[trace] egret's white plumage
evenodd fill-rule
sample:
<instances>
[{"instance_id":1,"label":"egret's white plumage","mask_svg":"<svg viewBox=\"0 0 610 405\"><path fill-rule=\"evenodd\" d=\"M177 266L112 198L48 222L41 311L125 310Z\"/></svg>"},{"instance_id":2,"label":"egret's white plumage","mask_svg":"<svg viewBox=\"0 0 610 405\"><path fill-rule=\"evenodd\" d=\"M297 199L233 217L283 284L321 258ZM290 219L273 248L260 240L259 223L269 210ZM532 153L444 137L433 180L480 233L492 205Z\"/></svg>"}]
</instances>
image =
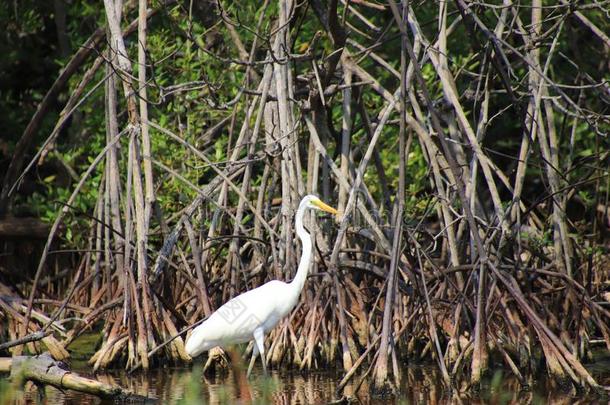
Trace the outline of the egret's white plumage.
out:
<instances>
[{"instance_id":1,"label":"egret's white plumage","mask_svg":"<svg viewBox=\"0 0 610 405\"><path fill-rule=\"evenodd\" d=\"M304 285L310 267L312 252L312 238L303 226L303 217L307 209L311 208L325 211L334 214L338 213L335 209L327 205L314 195L307 195L301 201L295 217L295 223L296 231L302 243L302 253L296 276L289 284L278 280L273 280L259 287L244 293L232 299L223 305L199 326L195 328L186 342L186 351L192 358L215 347L248 342L255 339L253 354L248 371L250 373L256 356L260 352L264 369L266 373L266 365L264 353L264 336L285 316L294 308L298 301L300 293Z\"/></svg>"}]
</instances>

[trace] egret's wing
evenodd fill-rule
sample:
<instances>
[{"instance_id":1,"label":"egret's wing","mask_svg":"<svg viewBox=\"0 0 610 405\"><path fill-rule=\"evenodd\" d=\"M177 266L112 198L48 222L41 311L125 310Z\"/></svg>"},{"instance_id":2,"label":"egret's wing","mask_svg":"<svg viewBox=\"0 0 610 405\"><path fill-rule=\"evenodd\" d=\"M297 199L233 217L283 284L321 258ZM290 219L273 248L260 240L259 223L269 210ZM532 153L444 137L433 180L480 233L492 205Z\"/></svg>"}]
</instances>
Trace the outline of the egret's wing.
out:
<instances>
[{"instance_id":1,"label":"egret's wing","mask_svg":"<svg viewBox=\"0 0 610 405\"><path fill-rule=\"evenodd\" d=\"M192 357L215 346L246 342L252 340L254 330L262 326L267 330L275 325L281 317L281 312L277 309L282 306L285 284L274 280L255 289L246 292L232 299L223 305L204 322L194 329L186 344L186 350Z\"/></svg>"}]
</instances>

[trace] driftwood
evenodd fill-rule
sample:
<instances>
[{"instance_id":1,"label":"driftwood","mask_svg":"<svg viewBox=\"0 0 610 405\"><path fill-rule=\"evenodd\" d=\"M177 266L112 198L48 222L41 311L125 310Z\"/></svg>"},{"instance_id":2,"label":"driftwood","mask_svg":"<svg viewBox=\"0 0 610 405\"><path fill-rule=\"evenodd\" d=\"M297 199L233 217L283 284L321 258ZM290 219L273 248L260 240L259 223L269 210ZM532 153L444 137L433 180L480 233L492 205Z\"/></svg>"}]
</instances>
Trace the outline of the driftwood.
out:
<instances>
[{"instance_id":1,"label":"driftwood","mask_svg":"<svg viewBox=\"0 0 610 405\"><path fill-rule=\"evenodd\" d=\"M137 401L153 401L149 398L143 397L121 387L102 383L96 380L83 377L70 371L64 363L56 361L47 353L36 356L16 356L12 358L0 358L0 372L10 372L11 379L15 379L23 381L29 380L39 384L46 384L51 385L60 389L68 389L94 395L106 399Z\"/></svg>"}]
</instances>

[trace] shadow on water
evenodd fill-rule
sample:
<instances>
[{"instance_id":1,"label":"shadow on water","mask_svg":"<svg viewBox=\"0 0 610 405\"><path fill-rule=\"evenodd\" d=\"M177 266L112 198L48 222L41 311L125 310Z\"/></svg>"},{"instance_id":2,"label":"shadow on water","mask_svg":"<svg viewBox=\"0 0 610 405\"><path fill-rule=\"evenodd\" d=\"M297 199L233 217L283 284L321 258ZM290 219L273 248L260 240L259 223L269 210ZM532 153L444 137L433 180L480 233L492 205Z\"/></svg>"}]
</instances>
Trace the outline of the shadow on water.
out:
<instances>
[{"instance_id":1,"label":"shadow on water","mask_svg":"<svg viewBox=\"0 0 610 405\"><path fill-rule=\"evenodd\" d=\"M261 369L255 370L254 377L247 381L237 376L231 371L219 377L204 377L199 366L191 368L163 368L133 375L120 371L96 374L96 378L104 382L119 384L139 394L153 398L164 404L269 404L325 404L337 399L336 390L342 375L336 371L316 371L304 373L274 370L269 378L263 378ZM443 389L440 376L433 366L413 366L403 370L400 396L395 399L370 398L366 379L358 392L354 391L359 378L345 388L345 393L353 397L354 403L371 404L438 404L442 403L469 404L541 404L606 403L596 396L575 396L554 388L544 379L534 382L533 390L522 390L519 382L505 371L497 371L487 380L477 397L470 394L460 394L451 396ZM45 388L45 397L41 399L38 388L31 383L22 388L16 389L5 379L0 379L0 405L40 403L51 404L95 404L112 403L95 397L70 391L62 391L49 386ZM610 383L610 364L601 363L597 371L604 384Z\"/></svg>"}]
</instances>

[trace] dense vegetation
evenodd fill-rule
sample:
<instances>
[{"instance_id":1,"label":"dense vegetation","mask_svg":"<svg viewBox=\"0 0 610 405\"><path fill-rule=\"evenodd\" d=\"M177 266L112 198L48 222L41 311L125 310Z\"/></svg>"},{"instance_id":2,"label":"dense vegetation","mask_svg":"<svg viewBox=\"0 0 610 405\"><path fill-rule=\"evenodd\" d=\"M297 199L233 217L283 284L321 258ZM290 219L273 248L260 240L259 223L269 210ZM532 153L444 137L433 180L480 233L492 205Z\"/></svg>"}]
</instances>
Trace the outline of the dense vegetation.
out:
<instances>
[{"instance_id":1,"label":"dense vegetation","mask_svg":"<svg viewBox=\"0 0 610 405\"><path fill-rule=\"evenodd\" d=\"M342 387L359 370L361 376L371 372L376 389L396 387L403 362L434 359L448 387L459 381L476 386L487 369L502 363L525 385L543 368L564 385L601 388L584 366L598 349L610 351L609 197L610 53L608 3L550 2L408 2L355 0L265 1L104 1L104 6L76 0L20 1L0 11L4 34L0 64L1 165L4 176L0 198L2 258L0 270L1 340L13 340L44 329L53 332L41 341L12 348L13 353L49 349L56 358L68 356L71 345L81 334L93 331L101 335L91 362L95 369L112 366L149 368L167 361L188 362L180 332L233 296L275 278L288 281L294 274L300 251L291 221L301 196L314 192L340 210L340 218L311 217L308 226L317 240L316 261L296 312L270 334L269 362L304 369L337 366L346 372Z\"/></svg>"}]
</instances>

